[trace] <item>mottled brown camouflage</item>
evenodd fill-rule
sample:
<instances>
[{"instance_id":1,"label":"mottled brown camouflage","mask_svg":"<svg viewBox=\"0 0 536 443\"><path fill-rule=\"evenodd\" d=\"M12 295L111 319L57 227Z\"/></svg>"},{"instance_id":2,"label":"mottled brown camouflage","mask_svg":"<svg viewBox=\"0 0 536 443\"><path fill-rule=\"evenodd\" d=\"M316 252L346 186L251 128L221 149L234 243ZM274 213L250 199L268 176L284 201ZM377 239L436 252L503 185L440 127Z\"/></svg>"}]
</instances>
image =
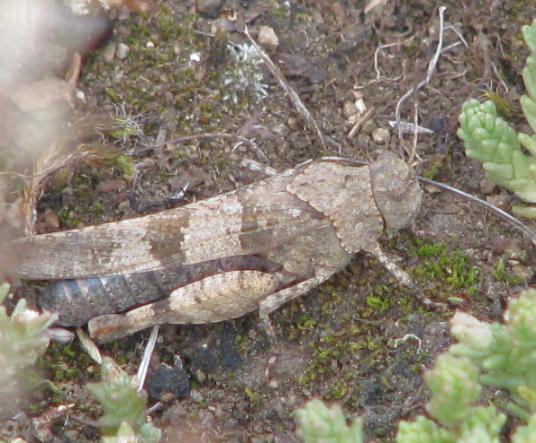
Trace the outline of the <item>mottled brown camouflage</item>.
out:
<instances>
[{"instance_id":1,"label":"mottled brown camouflage","mask_svg":"<svg viewBox=\"0 0 536 443\"><path fill-rule=\"evenodd\" d=\"M268 331L272 333L268 315L284 303L308 291L324 281L347 264L353 254L362 251L374 254L384 263L388 261L377 244L385 225L395 231L410 224L419 210L422 193L408 166L402 161L388 155L369 166L358 166L344 159L328 159L312 161L237 190L178 208L132 219L69 231L24 238L17 241L24 254L19 273L24 279L62 279L42 296L42 306L60 313L60 324L79 325L89 321L90 335L101 341L111 340L156 324L167 323L177 324L214 322L237 317L257 309ZM409 278L392 263L388 263L389 270L400 274L399 278L404 284L411 285Z\"/></svg>"}]
</instances>

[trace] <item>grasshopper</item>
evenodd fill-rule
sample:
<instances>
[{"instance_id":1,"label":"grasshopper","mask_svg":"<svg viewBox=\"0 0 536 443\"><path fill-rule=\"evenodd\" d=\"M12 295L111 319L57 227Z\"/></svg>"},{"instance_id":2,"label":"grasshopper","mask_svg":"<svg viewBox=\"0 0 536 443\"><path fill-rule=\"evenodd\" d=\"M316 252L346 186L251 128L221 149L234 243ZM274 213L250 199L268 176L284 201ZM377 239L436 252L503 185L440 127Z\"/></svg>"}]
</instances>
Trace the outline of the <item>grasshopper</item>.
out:
<instances>
[{"instance_id":1,"label":"grasshopper","mask_svg":"<svg viewBox=\"0 0 536 443\"><path fill-rule=\"evenodd\" d=\"M361 252L372 254L405 285L414 288L409 276L383 254L378 241L384 231L396 231L411 224L419 211L422 198L422 190L408 165L390 153L369 165L359 165L347 159L333 158L311 161L236 190L176 208L140 217L73 230L26 237L15 241L13 246L20 250L19 278L34 280L54 280L40 298L41 308L59 313L58 324L66 326L78 326L87 323L90 335L99 342L110 341L158 324L180 324L216 322L236 318L258 309L268 335L275 335L268 315L288 301L306 293L346 266L354 254Z\"/></svg>"}]
</instances>

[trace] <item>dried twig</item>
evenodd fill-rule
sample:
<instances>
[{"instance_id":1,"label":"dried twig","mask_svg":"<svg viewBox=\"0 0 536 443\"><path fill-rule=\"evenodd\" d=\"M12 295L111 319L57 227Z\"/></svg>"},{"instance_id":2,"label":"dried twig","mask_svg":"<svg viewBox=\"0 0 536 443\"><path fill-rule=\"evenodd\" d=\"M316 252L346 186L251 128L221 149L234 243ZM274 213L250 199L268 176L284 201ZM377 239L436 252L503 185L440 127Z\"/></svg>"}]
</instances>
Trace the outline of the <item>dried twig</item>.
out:
<instances>
[{"instance_id":1,"label":"dried twig","mask_svg":"<svg viewBox=\"0 0 536 443\"><path fill-rule=\"evenodd\" d=\"M54 141L50 146L37 160L34 165L32 174L24 190L24 193L19 202L19 205L25 228L25 234L30 235L34 234L34 228L36 217L36 205L42 194L47 178L51 176L59 170L76 161L90 160L98 158L102 155L102 151L77 140L75 133L77 126L73 125L70 131L64 138ZM70 147L75 144L78 146L73 150L69 151Z\"/></svg>"},{"instance_id":2,"label":"dried twig","mask_svg":"<svg viewBox=\"0 0 536 443\"><path fill-rule=\"evenodd\" d=\"M236 134L227 133L221 132L215 132L211 133L203 133L177 137L175 138L151 145L151 148L155 148L167 145L168 144L173 144L193 141L201 139L221 138L228 139L237 139L252 146L256 146L254 141L243 136Z\"/></svg>"},{"instance_id":3,"label":"dried twig","mask_svg":"<svg viewBox=\"0 0 536 443\"><path fill-rule=\"evenodd\" d=\"M376 48L374 55L374 69L376 73L376 78L373 82L387 81L388 82L395 81L403 77L403 73L398 75L394 77L384 77L381 73L379 67L379 54L385 49L392 47L397 47L411 43L414 40L415 36L412 36L402 41L399 41L391 43L380 45Z\"/></svg>"},{"instance_id":4,"label":"dried twig","mask_svg":"<svg viewBox=\"0 0 536 443\"><path fill-rule=\"evenodd\" d=\"M260 53L264 61L272 73L289 97L294 106L310 128L315 130L322 147L327 151L327 147L322 133L317 123L310 112L305 106L298 95L288 83L279 68L274 63L269 56L256 42L251 36L246 25L244 32L251 43Z\"/></svg>"},{"instance_id":5,"label":"dried twig","mask_svg":"<svg viewBox=\"0 0 536 443\"><path fill-rule=\"evenodd\" d=\"M365 112L355 123L349 132L347 136L349 138L353 138L360 130L364 124L366 122L370 119L373 114L374 114L375 110L374 106L373 106Z\"/></svg>"},{"instance_id":6,"label":"dried twig","mask_svg":"<svg viewBox=\"0 0 536 443\"><path fill-rule=\"evenodd\" d=\"M272 176L277 174L277 170L273 168L262 163L260 163L251 159L243 159L239 165L250 170L254 172L259 172L267 176Z\"/></svg>"},{"instance_id":7,"label":"dried twig","mask_svg":"<svg viewBox=\"0 0 536 443\"><path fill-rule=\"evenodd\" d=\"M438 43L434 54L429 63L425 79L420 82L415 86L410 88L398 101L395 110L395 121L389 122L392 127L398 128L400 139L402 136L401 124L410 125L414 123L404 122L401 121L400 110L403 103L420 89L428 84L435 72L438 61L443 52L457 46L461 43L459 42L454 43L443 49L443 41L444 31L447 29L452 29L459 36L460 36L459 32L453 27L444 25L444 13L447 8L444 6L439 7L439 24ZM463 38L461 39L463 44L467 46L467 44Z\"/></svg>"},{"instance_id":8,"label":"dried twig","mask_svg":"<svg viewBox=\"0 0 536 443\"><path fill-rule=\"evenodd\" d=\"M198 140L203 139L219 138L228 139L235 139L239 141L233 146L233 150L237 149L242 144L248 144L253 152L257 155L258 158L267 163L270 162L268 158L256 143L251 139L238 134L225 133L221 132L215 132L213 133L203 133L178 137L153 144L150 148L155 148L167 145L168 144L173 144Z\"/></svg>"}]
</instances>

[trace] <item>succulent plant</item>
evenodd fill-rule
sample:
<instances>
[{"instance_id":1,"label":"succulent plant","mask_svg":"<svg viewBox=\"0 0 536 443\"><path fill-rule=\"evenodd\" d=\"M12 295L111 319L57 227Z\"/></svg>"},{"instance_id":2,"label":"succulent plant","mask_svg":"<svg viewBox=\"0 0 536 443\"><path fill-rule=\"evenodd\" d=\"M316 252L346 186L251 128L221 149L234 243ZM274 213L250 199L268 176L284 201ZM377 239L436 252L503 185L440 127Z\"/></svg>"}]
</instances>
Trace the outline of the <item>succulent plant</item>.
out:
<instances>
[{"instance_id":1,"label":"succulent plant","mask_svg":"<svg viewBox=\"0 0 536 443\"><path fill-rule=\"evenodd\" d=\"M487 177L491 182L504 187L512 191L523 201L531 204L536 203L536 135L530 135L516 132L503 118L498 115L495 105L491 100L481 103L476 100L472 99L464 102L459 118L460 127L457 133L459 138L464 142L467 156L482 162ZM533 132L536 133L536 18L531 25L522 26L522 31L524 39L529 49L530 54L526 61L522 74L527 93L520 98L521 106L525 117ZM536 206L516 205L513 209L515 214L536 219Z\"/></svg>"},{"instance_id":2,"label":"succulent plant","mask_svg":"<svg viewBox=\"0 0 536 443\"><path fill-rule=\"evenodd\" d=\"M104 357L101 369L102 383L88 383L86 386L89 391L101 404L105 414L98 420L103 436L103 440L110 443L115 441L122 442L135 441L141 443L155 443L159 441L161 433L159 429L146 421L145 409L147 402L147 395L144 391L138 392L136 377L131 377L127 374L109 357Z\"/></svg>"},{"instance_id":3,"label":"succulent plant","mask_svg":"<svg viewBox=\"0 0 536 443\"><path fill-rule=\"evenodd\" d=\"M511 301L505 315L506 323L485 323L467 314L456 314L451 321L453 335L460 341L451 347L449 352L454 355L469 359L481 369L480 382L489 385L509 390L513 401L508 404L508 408L521 418L528 419L531 413L536 413L536 374L534 370L536 363L536 290L529 290L522 293L520 297ZM480 340L484 335L486 340Z\"/></svg>"},{"instance_id":4,"label":"succulent plant","mask_svg":"<svg viewBox=\"0 0 536 443\"><path fill-rule=\"evenodd\" d=\"M336 404L330 408L321 401L317 399L308 402L302 409L295 411L295 419L297 423L297 435L306 443L362 443L362 423L361 419L355 419L349 427L346 423L346 419L340 407Z\"/></svg>"},{"instance_id":5,"label":"succulent plant","mask_svg":"<svg viewBox=\"0 0 536 443\"><path fill-rule=\"evenodd\" d=\"M51 339L44 333L50 325L56 321L58 315L47 312L41 314L27 307L26 300L20 299L17 303L12 313L8 316L5 305L0 307L0 383L4 383L18 374L20 370L27 366L34 364L37 358L44 353ZM0 286L0 303L2 303L9 294L9 285L5 283Z\"/></svg>"}]
</instances>

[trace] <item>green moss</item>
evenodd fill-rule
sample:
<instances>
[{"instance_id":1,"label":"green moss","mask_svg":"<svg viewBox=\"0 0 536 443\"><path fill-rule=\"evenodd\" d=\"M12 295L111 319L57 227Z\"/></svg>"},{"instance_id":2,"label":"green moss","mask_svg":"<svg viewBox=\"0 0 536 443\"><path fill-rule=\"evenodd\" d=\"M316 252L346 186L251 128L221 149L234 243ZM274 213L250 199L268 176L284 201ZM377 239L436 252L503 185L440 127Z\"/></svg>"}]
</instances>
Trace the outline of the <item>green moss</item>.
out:
<instances>
[{"instance_id":1,"label":"green moss","mask_svg":"<svg viewBox=\"0 0 536 443\"><path fill-rule=\"evenodd\" d=\"M180 37L181 33L181 22L178 17L173 14L169 6L165 4L162 4L159 9L156 19L157 27L159 28L161 36L165 41L175 37Z\"/></svg>"},{"instance_id":2,"label":"green moss","mask_svg":"<svg viewBox=\"0 0 536 443\"><path fill-rule=\"evenodd\" d=\"M67 207L62 207L58 212L58 216L61 226L67 228L75 228L79 226L81 222L80 218Z\"/></svg>"},{"instance_id":3,"label":"green moss","mask_svg":"<svg viewBox=\"0 0 536 443\"><path fill-rule=\"evenodd\" d=\"M391 293L390 289L384 285L376 285L373 289L373 294L368 296L366 299L366 303L368 307L373 308L377 313L382 314L386 312L393 304L395 300Z\"/></svg>"},{"instance_id":4,"label":"green moss","mask_svg":"<svg viewBox=\"0 0 536 443\"><path fill-rule=\"evenodd\" d=\"M310 356L306 367L297 379L299 384L310 388L322 386L315 394L330 400L344 400L348 407L359 408L362 401L359 391L360 382L374 374L382 374L387 361L395 357L408 364L407 374L419 373L420 364L428 358L424 352L416 356L412 346L393 351L382 329L382 319L395 317L404 323L407 314L418 312L423 316L439 316L446 315L428 310L417 302L411 291L398 285L395 279L372 259L354 261L348 270L340 272L316 293L313 312L296 308L286 312L291 317L282 326L286 337L289 329L294 331L294 336L314 335L319 338L310 340ZM454 250L441 243L401 236L393 240L391 247L399 250L402 254L414 256L416 264L408 270L420 288L444 301L461 293L473 294L478 288L480 281L478 269L472 265L470 259L459 250ZM353 283L365 289L367 295L364 299L349 297L348 287ZM314 328L310 331L303 327L311 319L317 320ZM301 322L302 328L293 328L287 322ZM389 383L385 381L384 389L390 389ZM333 325L334 312L338 321ZM337 382L332 382L335 373ZM355 281L361 275L361 281Z\"/></svg>"},{"instance_id":5,"label":"green moss","mask_svg":"<svg viewBox=\"0 0 536 443\"><path fill-rule=\"evenodd\" d=\"M496 264L494 269L491 274L496 281L504 283L508 285L513 286L520 284L523 280L518 276L512 275L508 272L505 261L503 259L499 259Z\"/></svg>"},{"instance_id":6,"label":"green moss","mask_svg":"<svg viewBox=\"0 0 536 443\"><path fill-rule=\"evenodd\" d=\"M126 139L132 137L141 135L141 131L135 124L135 122L126 117L116 117L115 120L116 124L116 128L111 131L110 134L113 137L117 139Z\"/></svg>"},{"instance_id":7,"label":"green moss","mask_svg":"<svg viewBox=\"0 0 536 443\"><path fill-rule=\"evenodd\" d=\"M414 248L412 250L412 254L418 258L421 259L437 256L445 250L445 245L442 243L436 243L436 244L425 242L416 239Z\"/></svg>"},{"instance_id":8,"label":"green moss","mask_svg":"<svg viewBox=\"0 0 536 443\"><path fill-rule=\"evenodd\" d=\"M497 112L502 116L506 118L511 118L514 113L514 109L507 99L502 96L491 91L487 91L482 94L484 98L492 101L495 105Z\"/></svg>"},{"instance_id":9,"label":"green moss","mask_svg":"<svg viewBox=\"0 0 536 443\"><path fill-rule=\"evenodd\" d=\"M288 8L284 6L277 6L279 7L270 8L268 12L268 13L272 18L280 20L283 20L289 17L290 13Z\"/></svg>"},{"instance_id":10,"label":"green moss","mask_svg":"<svg viewBox=\"0 0 536 443\"><path fill-rule=\"evenodd\" d=\"M129 363L135 356L135 350L136 345L139 341L139 337L132 335L122 340L116 340L107 345L106 353L113 356L115 361L119 366L123 366ZM173 360L165 361L165 362L171 365L173 364Z\"/></svg>"},{"instance_id":11,"label":"green moss","mask_svg":"<svg viewBox=\"0 0 536 443\"><path fill-rule=\"evenodd\" d=\"M37 367L45 372L49 380L53 383L61 383L74 380L80 383L82 379L87 379L87 368L93 364L91 358L81 349L77 343L70 343L66 345L62 345L55 343L51 343L45 355L39 358L37 362Z\"/></svg>"},{"instance_id":12,"label":"green moss","mask_svg":"<svg viewBox=\"0 0 536 443\"><path fill-rule=\"evenodd\" d=\"M299 320L298 324L297 325L298 329L302 330L312 330L316 326L317 322L316 320L312 318L305 315L302 315Z\"/></svg>"},{"instance_id":13,"label":"green moss","mask_svg":"<svg viewBox=\"0 0 536 443\"><path fill-rule=\"evenodd\" d=\"M342 399L346 396L349 391L349 388L347 384L343 381L335 381L330 387L326 397L329 400L337 401Z\"/></svg>"},{"instance_id":14,"label":"green moss","mask_svg":"<svg viewBox=\"0 0 536 443\"><path fill-rule=\"evenodd\" d=\"M262 399L261 395L249 387L245 386L247 387L244 387L244 393L246 397L249 401L252 407L254 408L260 405L262 401Z\"/></svg>"},{"instance_id":15,"label":"green moss","mask_svg":"<svg viewBox=\"0 0 536 443\"><path fill-rule=\"evenodd\" d=\"M450 250L444 243L435 243L425 240L415 240L413 244L409 247L411 255L420 259L419 264L411 269L411 274L416 278L417 282L434 286L438 289L442 288L447 297L451 295L453 291L463 291L469 295L473 295L477 292L481 279L479 269L471 265L469 257L461 251L455 250Z\"/></svg>"},{"instance_id":16,"label":"green moss","mask_svg":"<svg viewBox=\"0 0 536 443\"><path fill-rule=\"evenodd\" d=\"M298 383L302 385L308 385L324 375L329 373L343 361L348 361L352 359L354 353L360 349L365 349L369 347L366 336L363 336L363 330L360 325L350 325L337 331L331 331L327 330L324 335L318 343L311 344L313 350L313 354L309 360L309 364L303 373L298 377ZM335 395L332 391L331 395ZM340 391L340 385L338 390Z\"/></svg>"},{"instance_id":17,"label":"green moss","mask_svg":"<svg viewBox=\"0 0 536 443\"><path fill-rule=\"evenodd\" d=\"M135 167L133 162L131 158L121 154L116 156L113 160L113 164L121 176L132 177L135 172Z\"/></svg>"},{"instance_id":18,"label":"green moss","mask_svg":"<svg viewBox=\"0 0 536 443\"><path fill-rule=\"evenodd\" d=\"M120 95L112 89L110 87L106 87L104 91L105 95L113 101L111 102L120 102Z\"/></svg>"}]
</instances>

